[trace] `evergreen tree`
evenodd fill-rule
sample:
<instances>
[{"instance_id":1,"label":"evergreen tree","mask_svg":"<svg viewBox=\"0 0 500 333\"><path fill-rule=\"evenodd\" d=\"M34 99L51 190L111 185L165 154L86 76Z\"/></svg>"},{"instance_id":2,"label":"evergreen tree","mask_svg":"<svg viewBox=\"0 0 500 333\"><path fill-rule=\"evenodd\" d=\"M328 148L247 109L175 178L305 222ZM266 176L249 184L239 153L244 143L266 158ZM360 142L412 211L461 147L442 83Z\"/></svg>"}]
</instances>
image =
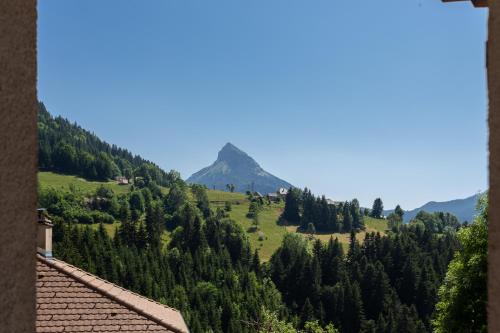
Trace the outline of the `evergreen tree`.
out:
<instances>
[{"instance_id":1,"label":"evergreen tree","mask_svg":"<svg viewBox=\"0 0 500 333\"><path fill-rule=\"evenodd\" d=\"M301 320L300 318L301 325L299 326L303 327L306 323L315 319L314 313L314 309L309 300L307 297L302 307L301 314Z\"/></svg>"},{"instance_id":2,"label":"evergreen tree","mask_svg":"<svg viewBox=\"0 0 500 333\"><path fill-rule=\"evenodd\" d=\"M148 206L146 213L146 220L145 218L147 237L148 243L157 248L160 244L162 231L165 223L163 215L163 211L160 202L154 202Z\"/></svg>"},{"instance_id":3,"label":"evergreen tree","mask_svg":"<svg viewBox=\"0 0 500 333\"><path fill-rule=\"evenodd\" d=\"M170 188L169 193L165 196L164 201L165 211L170 214L172 214L178 210L183 205L187 202L187 196L182 187L174 183L172 187Z\"/></svg>"},{"instance_id":4,"label":"evergreen tree","mask_svg":"<svg viewBox=\"0 0 500 333\"><path fill-rule=\"evenodd\" d=\"M362 230L365 229L362 215L361 215L359 202L357 199L353 199L349 204L350 214L352 218L352 227L356 229Z\"/></svg>"},{"instance_id":5,"label":"evergreen tree","mask_svg":"<svg viewBox=\"0 0 500 333\"><path fill-rule=\"evenodd\" d=\"M487 196L483 195L479 200L478 209L478 215L470 226L461 230L458 235L462 248L457 252L455 257L450 264L443 284L439 290L439 301L436 306L437 315L433 323L435 332L487 332L487 263L488 235Z\"/></svg>"},{"instance_id":6,"label":"evergreen tree","mask_svg":"<svg viewBox=\"0 0 500 333\"><path fill-rule=\"evenodd\" d=\"M197 202L197 206L202 213L204 217L205 218L209 218L211 214L210 206L205 186L197 184L192 184L191 186L191 190Z\"/></svg>"},{"instance_id":7,"label":"evergreen tree","mask_svg":"<svg viewBox=\"0 0 500 333\"><path fill-rule=\"evenodd\" d=\"M143 213L145 209L145 207L144 198L141 191L133 191L130 195L129 204L130 202L130 208L132 211L136 211L139 215Z\"/></svg>"},{"instance_id":8,"label":"evergreen tree","mask_svg":"<svg viewBox=\"0 0 500 333\"><path fill-rule=\"evenodd\" d=\"M399 216L402 221L404 214L404 212L402 208L401 208L399 204L395 207L394 213Z\"/></svg>"},{"instance_id":9,"label":"evergreen tree","mask_svg":"<svg viewBox=\"0 0 500 333\"><path fill-rule=\"evenodd\" d=\"M300 224L299 205L299 198L300 196L299 191L293 188L290 188L285 197L285 207L282 216L285 221L289 224L296 225Z\"/></svg>"},{"instance_id":10,"label":"evergreen tree","mask_svg":"<svg viewBox=\"0 0 500 333\"><path fill-rule=\"evenodd\" d=\"M371 212L371 216L375 218L382 218L383 212L383 203L381 199L380 198L376 198L373 204L373 206Z\"/></svg>"},{"instance_id":11,"label":"evergreen tree","mask_svg":"<svg viewBox=\"0 0 500 333\"><path fill-rule=\"evenodd\" d=\"M352 230L353 226L353 219L351 213L350 206L348 202L345 202L343 208L343 217L342 228L344 232L349 232Z\"/></svg>"}]
</instances>

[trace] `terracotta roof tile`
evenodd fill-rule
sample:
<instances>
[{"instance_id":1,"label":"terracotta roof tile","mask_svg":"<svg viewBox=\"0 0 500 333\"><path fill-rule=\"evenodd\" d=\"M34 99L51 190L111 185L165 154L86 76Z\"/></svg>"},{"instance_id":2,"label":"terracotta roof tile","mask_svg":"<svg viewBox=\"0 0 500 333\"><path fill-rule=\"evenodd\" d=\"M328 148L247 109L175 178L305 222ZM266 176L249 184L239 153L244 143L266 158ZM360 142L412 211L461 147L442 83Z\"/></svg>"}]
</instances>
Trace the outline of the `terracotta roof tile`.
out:
<instances>
[{"instance_id":1,"label":"terracotta roof tile","mask_svg":"<svg viewBox=\"0 0 500 333\"><path fill-rule=\"evenodd\" d=\"M61 332L65 331L64 330L64 327L62 326L58 327L37 327L36 330L37 333Z\"/></svg>"},{"instance_id":2,"label":"terracotta roof tile","mask_svg":"<svg viewBox=\"0 0 500 333\"><path fill-rule=\"evenodd\" d=\"M180 313L176 310L150 300L90 274L66 263L55 259L47 259L37 254L37 315L36 332L112 332L131 333L145 332L190 333Z\"/></svg>"},{"instance_id":3,"label":"terracotta roof tile","mask_svg":"<svg viewBox=\"0 0 500 333\"><path fill-rule=\"evenodd\" d=\"M65 328L64 332L90 332L93 330L93 326L91 325L85 326L81 325L83 326L69 326Z\"/></svg>"}]
</instances>

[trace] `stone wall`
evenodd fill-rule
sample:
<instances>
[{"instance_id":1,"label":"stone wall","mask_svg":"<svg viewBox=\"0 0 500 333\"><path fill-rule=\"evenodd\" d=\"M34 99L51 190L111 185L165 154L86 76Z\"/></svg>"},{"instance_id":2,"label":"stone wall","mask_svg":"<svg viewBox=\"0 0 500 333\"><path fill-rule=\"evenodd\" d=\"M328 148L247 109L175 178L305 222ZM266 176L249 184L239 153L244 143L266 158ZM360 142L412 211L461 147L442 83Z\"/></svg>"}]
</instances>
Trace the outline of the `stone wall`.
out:
<instances>
[{"instance_id":1,"label":"stone wall","mask_svg":"<svg viewBox=\"0 0 500 333\"><path fill-rule=\"evenodd\" d=\"M489 199L489 210L488 214L489 222L489 267L488 280L489 284L488 327L490 333L496 333L500 332L500 1L496 0L489 0L490 9L488 27L489 35L487 49L488 87L489 105L489 182L490 186Z\"/></svg>"},{"instance_id":2,"label":"stone wall","mask_svg":"<svg viewBox=\"0 0 500 333\"><path fill-rule=\"evenodd\" d=\"M0 2L0 332L35 332L35 258L36 216L36 161L37 157L36 110L36 0L6 0Z\"/></svg>"}]
</instances>

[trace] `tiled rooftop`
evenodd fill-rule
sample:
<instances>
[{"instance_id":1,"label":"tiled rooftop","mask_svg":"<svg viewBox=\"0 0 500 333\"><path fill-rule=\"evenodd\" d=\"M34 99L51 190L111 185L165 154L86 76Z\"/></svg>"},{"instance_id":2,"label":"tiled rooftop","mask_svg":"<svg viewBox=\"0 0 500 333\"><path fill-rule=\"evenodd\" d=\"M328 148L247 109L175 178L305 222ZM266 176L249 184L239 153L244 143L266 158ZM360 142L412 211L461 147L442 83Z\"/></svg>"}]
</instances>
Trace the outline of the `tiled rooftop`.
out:
<instances>
[{"instance_id":1,"label":"tiled rooftop","mask_svg":"<svg viewBox=\"0 0 500 333\"><path fill-rule=\"evenodd\" d=\"M37 254L37 311L36 332L143 332L190 333L180 313L176 310L155 302L97 277L57 259L48 259Z\"/></svg>"}]
</instances>

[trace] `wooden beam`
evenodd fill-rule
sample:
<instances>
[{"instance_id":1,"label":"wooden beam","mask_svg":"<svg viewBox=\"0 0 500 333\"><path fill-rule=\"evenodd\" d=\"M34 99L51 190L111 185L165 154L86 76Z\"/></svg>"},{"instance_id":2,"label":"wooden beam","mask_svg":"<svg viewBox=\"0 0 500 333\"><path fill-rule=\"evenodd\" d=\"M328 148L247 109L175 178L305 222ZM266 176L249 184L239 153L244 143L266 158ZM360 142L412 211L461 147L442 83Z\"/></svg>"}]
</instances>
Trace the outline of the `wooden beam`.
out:
<instances>
[{"instance_id":1,"label":"wooden beam","mask_svg":"<svg viewBox=\"0 0 500 333\"><path fill-rule=\"evenodd\" d=\"M487 65L489 108L489 193L488 228L489 239L488 258L488 330L489 333L496 333L500 332L500 204L499 206L500 198L500 2L497 0L491 0L489 8L488 39L487 46Z\"/></svg>"},{"instance_id":2,"label":"wooden beam","mask_svg":"<svg viewBox=\"0 0 500 333\"><path fill-rule=\"evenodd\" d=\"M488 7L488 0L472 0L474 6L477 7Z\"/></svg>"},{"instance_id":3,"label":"wooden beam","mask_svg":"<svg viewBox=\"0 0 500 333\"><path fill-rule=\"evenodd\" d=\"M478 8L481 7L488 7L488 0L469 0L472 2L473 6ZM466 1L470 1L468 0L442 0L442 2L451 2Z\"/></svg>"}]
</instances>

